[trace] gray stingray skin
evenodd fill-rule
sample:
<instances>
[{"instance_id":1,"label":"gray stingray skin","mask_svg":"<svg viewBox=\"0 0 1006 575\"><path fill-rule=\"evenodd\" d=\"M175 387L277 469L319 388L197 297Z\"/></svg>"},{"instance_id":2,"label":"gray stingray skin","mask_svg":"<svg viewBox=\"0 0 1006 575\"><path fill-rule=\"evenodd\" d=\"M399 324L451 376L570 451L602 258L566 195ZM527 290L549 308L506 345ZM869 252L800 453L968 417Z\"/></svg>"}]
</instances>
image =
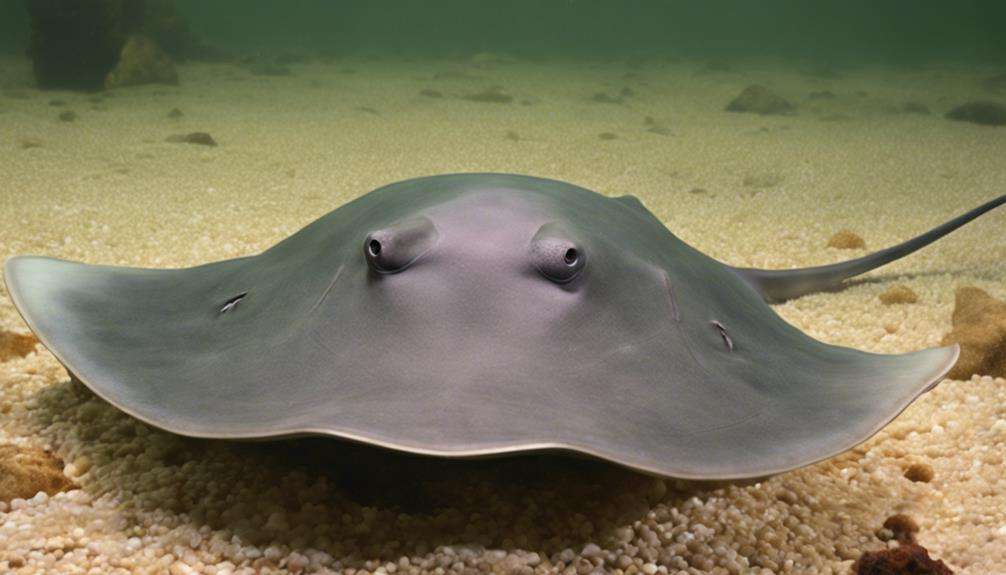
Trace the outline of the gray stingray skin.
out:
<instances>
[{"instance_id":1,"label":"gray stingray skin","mask_svg":"<svg viewBox=\"0 0 1006 575\"><path fill-rule=\"evenodd\" d=\"M14 303L32 329L70 373L116 407L152 425L183 435L213 438L269 438L313 434L337 436L404 451L440 456L474 456L551 449L589 454L653 474L694 479L728 479L764 476L803 466L847 450L875 433L944 376L957 359L958 347L935 348L899 355L878 355L821 343L786 323L767 304L755 270L736 269L709 258L678 239L633 196L612 198L560 181L504 174L457 174L408 180L377 189L327 214L261 254L184 269L157 270L90 265L34 256L15 257L5 264L5 280ZM377 256L367 255L375 240L381 245Z\"/></svg>"}]
</instances>

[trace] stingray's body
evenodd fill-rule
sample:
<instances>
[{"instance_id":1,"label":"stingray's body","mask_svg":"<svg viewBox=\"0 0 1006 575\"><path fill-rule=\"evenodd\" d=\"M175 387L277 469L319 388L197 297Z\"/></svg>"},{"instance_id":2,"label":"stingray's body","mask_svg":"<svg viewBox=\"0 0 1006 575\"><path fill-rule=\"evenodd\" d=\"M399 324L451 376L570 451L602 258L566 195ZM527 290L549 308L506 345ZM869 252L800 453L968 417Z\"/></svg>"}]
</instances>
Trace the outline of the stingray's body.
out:
<instances>
[{"instance_id":1,"label":"stingray's body","mask_svg":"<svg viewBox=\"0 0 1006 575\"><path fill-rule=\"evenodd\" d=\"M827 267L781 272L736 269L705 256L675 237L631 195L612 199L560 181L500 174L462 174L409 180L381 188L337 209L262 254L185 269L158 270L87 265L39 257L20 257L7 261L5 279L14 302L34 332L72 374L106 400L139 419L179 434L218 438L262 438L326 434L421 454L464 457L553 448L585 453L660 475L700 479L757 477L799 467L843 451L868 438L943 377L957 359L957 347L931 349L900 355L879 355L823 344L787 324L763 301L820 289L842 279Z\"/></svg>"}]
</instances>

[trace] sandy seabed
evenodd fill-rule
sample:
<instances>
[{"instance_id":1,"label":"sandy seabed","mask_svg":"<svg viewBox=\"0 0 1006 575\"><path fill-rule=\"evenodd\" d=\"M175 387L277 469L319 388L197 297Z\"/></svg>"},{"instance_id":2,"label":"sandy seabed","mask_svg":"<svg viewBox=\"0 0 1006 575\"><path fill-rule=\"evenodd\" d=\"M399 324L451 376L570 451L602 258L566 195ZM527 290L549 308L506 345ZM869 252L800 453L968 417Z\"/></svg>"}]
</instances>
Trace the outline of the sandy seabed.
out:
<instances>
[{"instance_id":1,"label":"sandy seabed","mask_svg":"<svg viewBox=\"0 0 1006 575\"><path fill-rule=\"evenodd\" d=\"M773 63L736 64L735 71L700 73L696 62L494 62L347 60L296 66L289 77L257 77L233 65L186 64L180 87L144 87L98 95L36 92L25 61L0 60L0 256L38 254L105 264L174 267L257 253L337 206L380 185L415 176L464 171L517 172L566 180L610 195L635 194L682 239L734 266L787 267L833 262L866 253L825 247L839 229L853 230L874 250L905 239L1006 191L1006 130L947 121L943 111L984 94L979 81L991 71L940 65L915 69L865 68L826 79ZM460 462L408 458L330 441L242 444L183 439L140 424L71 382L53 357L41 347L0 364L0 444L52 449L79 489L0 504L0 572L108 573L435 572L847 573L862 550L883 548L881 525L888 516L905 513L919 525L918 541L960 574L1006 573L1006 380L983 377L941 383L868 442L836 458L751 485L714 485L659 480L598 462L546 457ZM987 216L842 292L809 296L775 307L790 323L827 342L888 354L937 345L949 328L955 288L971 284L1006 299L1006 211ZM750 83L763 83L801 106L796 117L767 117L722 112L725 104ZM877 296L894 283L906 284L920 296L915 304L882 305ZM4 291L0 300L0 329L21 333L27 330ZM497 84L515 99L510 103L475 102L459 98ZM166 136L207 131L221 144L216 148L165 142ZM903 476L911 465L931 466L932 480L914 482ZM899 112L904 101L922 102L932 115ZM595 92L617 95L629 87L622 104L595 102ZM808 93L830 90L836 98L809 100ZM72 123L56 119L66 109L78 114Z\"/></svg>"}]
</instances>

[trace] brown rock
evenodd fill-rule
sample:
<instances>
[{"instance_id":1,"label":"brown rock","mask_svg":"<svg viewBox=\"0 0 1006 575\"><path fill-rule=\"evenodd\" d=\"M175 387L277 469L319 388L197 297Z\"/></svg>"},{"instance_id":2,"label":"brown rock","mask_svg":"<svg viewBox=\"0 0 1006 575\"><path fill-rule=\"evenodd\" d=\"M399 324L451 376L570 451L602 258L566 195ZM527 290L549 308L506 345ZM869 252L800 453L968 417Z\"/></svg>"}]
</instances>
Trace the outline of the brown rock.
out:
<instances>
[{"instance_id":1,"label":"brown rock","mask_svg":"<svg viewBox=\"0 0 1006 575\"><path fill-rule=\"evenodd\" d=\"M115 68L106 76L105 87L110 88L148 84L178 84L178 76L173 62L169 56L161 50L153 40L141 35L134 35L126 42L121 51L119 60Z\"/></svg>"},{"instance_id":2,"label":"brown rock","mask_svg":"<svg viewBox=\"0 0 1006 575\"><path fill-rule=\"evenodd\" d=\"M755 113L763 115L789 115L795 112L796 107L764 86L755 84L747 87L726 107L726 111L748 113Z\"/></svg>"},{"instance_id":3,"label":"brown rock","mask_svg":"<svg viewBox=\"0 0 1006 575\"><path fill-rule=\"evenodd\" d=\"M203 132L194 132L186 134L179 134L170 136L165 139L166 142L177 143L186 143L209 146L217 146L217 143L210 134Z\"/></svg>"},{"instance_id":4,"label":"brown rock","mask_svg":"<svg viewBox=\"0 0 1006 575\"><path fill-rule=\"evenodd\" d=\"M826 246L839 249L866 249L865 241L859 236L850 230L844 229L831 236Z\"/></svg>"},{"instance_id":5,"label":"brown rock","mask_svg":"<svg viewBox=\"0 0 1006 575\"><path fill-rule=\"evenodd\" d=\"M62 474L63 462L47 451L38 448L24 447L12 445L0 445L0 501L8 502L16 498L27 499L35 496L39 492L44 490L49 496L76 486Z\"/></svg>"},{"instance_id":6,"label":"brown rock","mask_svg":"<svg viewBox=\"0 0 1006 575\"><path fill-rule=\"evenodd\" d=\"M915 539L915 535L919 530L918 524L910 517L904 514L895 514L886 519L882 526L893 533L895 539L903 543L914 543Z\"/></svg>"},{"instance_id":7,"label":"brown rock","mask_svg":"<svg viewBox=\"0 0 1006 575\"><path fill-rule=\"evenodd\" d=\"M976 287L967 286L957 289L955 296L955 307L952 318L953 329L943 338L942 345L960 344L961 352L958 361L947 377L954 379L968 379L975 374L1006 377L1006 302L994 298L984 291Z\"/></svg>"},{"instance_id":8,"label":"brown rock","mask_svg":"<svg viewBox=\"0 0 1006 575\"><path fill-rule=\"evenodd\" d=\"M40 139L31 137L18 138L18 145L23 149L27 149L38 148L42 147L43 143Z\"/></svg>"},{"instance_id":9,"label":"brown rock","mask_svg":"<svg viewBox=\"0 0 1006 575\"><path fill-rule=\"evenodd\" d=\"M484 90L463 96L463 99L476 102L491 103L509 103L513 101L513 97L506 93L501 86L492 86Z\"/></svg>"},{"instance_id":10,"label":"brown rock","mask_svg":"<svg viewBox=\"0 0 1006 575\"><path fill-rule=\"evenodd\" d=\"M923 463L916 463L909 466L905 471L904 476L911 481L916 482L930 482L934 476L934 470L930 465Z\"/></svg>"},{"instance_id":11,"label":"brown rock","mask_svg":"<svg viewBox=\"0 0 1006 575\"><path fill-rule=\"evenodd\" d=\"M961 105L954 108L945 114L944 117L951 120L967 122L983 125L992 126L1001 126L1006 125L1006 105L991 101L973 101Z\"/></svg>"},{"instance_id":12,"label":"brown rock","mask_svg":"<svg viewBox=\"0 0 1006 575\"><path fill-rule=\"evenodd\" d=\"M941 560L932 559L925 548L913 543L905 543L896 548L872 552L864 552L853 566L853 572L857 575L952 575L953 571Z\"/></svg>"},{"instance_id":13,"label":"brown rock","mask_svg":"<svg viewBox=\"0 0 1006 575\"><path fill-rule=\"evenodd\" d=\"M4 330L0 330L0 361L7 361L19 357L23 357L33 351L38 341L36 337L32 334L21 334Z\"/></svg>"},{"instance_id":14,"label":"brown rock","mask_svg":"<svg viewBox=\"0 0 1006 575\"><path fill-rule=\"evenodd\" d=\"M918 300L918 296L912 289L907 286L902 284L898 284L891 287L878 296L883 305L905 304L916 303Z\"/></svg>"}]
</instances>

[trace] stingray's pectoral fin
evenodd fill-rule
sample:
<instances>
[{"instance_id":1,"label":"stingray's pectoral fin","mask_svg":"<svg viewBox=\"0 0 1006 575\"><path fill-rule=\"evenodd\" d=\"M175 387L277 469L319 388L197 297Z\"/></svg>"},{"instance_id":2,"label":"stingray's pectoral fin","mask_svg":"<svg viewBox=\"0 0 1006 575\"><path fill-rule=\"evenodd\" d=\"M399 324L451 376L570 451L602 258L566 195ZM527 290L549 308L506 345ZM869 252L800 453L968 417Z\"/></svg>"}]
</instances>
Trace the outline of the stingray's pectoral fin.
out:
<instances>
[{"instance_id":1,"label":"stingray's pectoral fin","mask_svg":"<svg viewBox=\"0 0 1006 575\"><path fill-rule=\"evenodd\" d=\"M135 400L138 390L152 389L187 365L206 360L218 331L220 339L231 337L234 330L212 329L221 325L212 321L224 312L230 321L247 304L227 297L235 294L218 289L222 280L241 263L239 259L186 269L148 269L87 264L43 257L24 256L8 259L4 267L4 278L11 300L33 332L69 371L101 395L134 414L153 401Z\"/></svg>"},{"instance_id":2,"label":"stingray's pectoral fin","mask_svg":"<svg viewBox=\"0 0 1006 575\"><path fill-rule=\"evenodd\" d=\"M753 268L733 268L747 283L753 287L769 302L779 302L813 293L839 289L843 281L891 262L920 249L1006 202L1006 194L976 208L925 233L902 243L859 258L834 264L786 270L769 270Z\"/></svg>"},{"instance_id":3,"label":"stingray's pectoral fin","mask_svg":"<svg viewBox=\"0 0 1006 575\"><path fill-rule=\"evenodd\" d=\"M743 315L721 324L728 329L734 325L733 350L723 341L721 328L696 323L687 340L692 358L703 367L698 376L683 377L688 362L681 362L670 380L674 404L659 408L686 434L664 448L671 431L661 432L647 451L662 454L652 465L663 474L678 477L706 479L730 479L762 477L805 466L846 451L873 436L917 399L941 382L960 356L958 346L937 347L894 355L870 353L817 341L776 319L756 318L747 326ZM661 405L662 395L647 399L647 405ZM743 335L760 329L755 339Z\"/></svg>"}]
</instances>

